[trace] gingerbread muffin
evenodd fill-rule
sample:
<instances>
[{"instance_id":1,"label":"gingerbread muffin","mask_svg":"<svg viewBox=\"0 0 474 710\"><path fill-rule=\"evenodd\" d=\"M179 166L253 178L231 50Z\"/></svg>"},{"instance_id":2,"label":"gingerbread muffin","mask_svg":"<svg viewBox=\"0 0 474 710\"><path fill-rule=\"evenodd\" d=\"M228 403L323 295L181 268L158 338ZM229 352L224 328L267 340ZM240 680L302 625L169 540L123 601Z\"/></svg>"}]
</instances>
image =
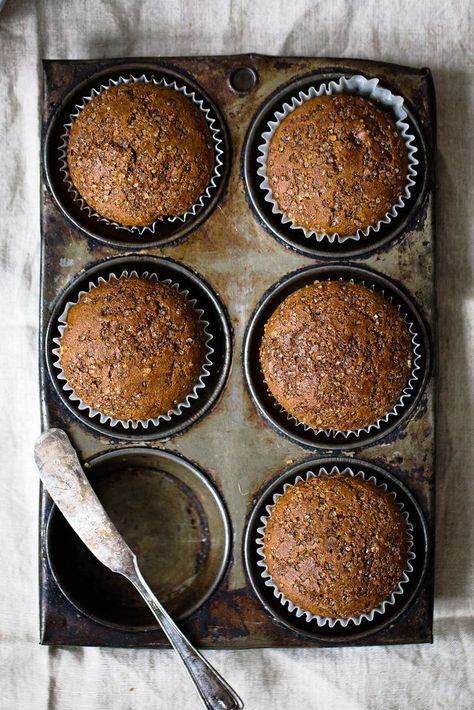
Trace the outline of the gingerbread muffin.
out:
<instances>
[{"instance_id":1,"label":"gingerbread muffin","mask_svg":"<svg viewBox=\"0 0 474 710\"><path fill-rule=\"evenodd\" d=\"M59 359L67 381L79 398L90 407L117 420L144 420L166 414L184 400L192 392L202 373L206 355L205 336L203 326L191 304L171 286L144 278L123 277L102 284L85 294L69 309L65 331L60 340Z\"/></svg>"},{"instance_id":2,"label":"gingerbread muffin","mask_svg":"<svg viewBox=\"0 0 474 710\"><path fill-rule=\"evenodd\" d=\"M271 393L286 411L304 424L316 430L327 429L342 431L354 431L366 427L391 411L408 383L412 365L411 337L406 323L396 308L388 300L364 286L350 282L330 281L317 281L290 294L277 308L266 323L260 349L260 361L265 380Z\"/></svg>"},{"instance_id":3,"label":"gingerbread muffin","mask_svg":"<svg viewBox=\"0 0 474 710\"><path fill-rule=\"evenodd\" d=\"M89 102L74 121L70 130L67 149L67 162L72 182L86 203L100 215L119 224L131 226L146 226L160 217L180 215L187 211L205 190L213 169L214 153L211 134L203 114L190 100L177 91L149 83L131 82L107 89Z\"/></svg>"},{"instance_id":4,"label":"gingerbread muffin","mask_svg":"<svg viewBox=\"0 0 474 710\"><path fill-rule=\"evenodd\" d=\"M279 591L299 608L312 614L328 618L346 619L368 613L387 601L403 579L408 557L408 543L406 522L395 502L388 494L371 483L347 474L318 475L288 488L273 507L265 528L263 551L268 571Z\"/></svg>"},{"instance_id":5,"label":"gingerbread muffin","mask_svg":"<svg viewBox=\"0 0 474 710\"><path fill-rule=\"evenodd\" d=\"M350 95L332 95L317 97L306 101L283 119L271 139L267 162L267 174L274 198L281 211L297 225L315 232L348 236L377 224L394 205L404 191L408 165L408 156L404 141L391 116L370 100Z\"/></svg>"}]
</instances>

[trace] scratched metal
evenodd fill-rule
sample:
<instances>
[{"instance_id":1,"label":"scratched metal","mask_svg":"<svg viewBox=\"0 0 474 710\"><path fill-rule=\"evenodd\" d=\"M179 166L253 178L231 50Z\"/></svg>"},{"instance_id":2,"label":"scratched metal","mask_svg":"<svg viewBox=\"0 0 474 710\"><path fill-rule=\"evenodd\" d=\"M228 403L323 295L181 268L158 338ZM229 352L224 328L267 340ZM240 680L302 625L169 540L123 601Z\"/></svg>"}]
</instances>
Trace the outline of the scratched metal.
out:
<instances>
[{"instance_id":1,"label":"scratched metal","mask_svg":"<svg viewBox=\"0 0 474 710\"><path fill-rule=\"evenodd\" d=\"M434 156L435 140L434 95L430 71L357 60L264 57L252 54L232 57L180 58L161 60L191 76L214 100L225 117L232 141L232 163L228 188L213 214L194 232L179 244L132 251L149 255L168 256L189 266L202 275L219 295L229 311L234 331L233 367L226 388L212 411L179 437L146 445L175 451L194 461L212 479L227 505L233 531L233 553L229 569L213 596L181 626L193 641L204 647L231 648L333 645L330 639L319 641L304 636L274 621L256 598L245 575L242 552L243 535L256 495L290 463L306 460L309 452L274 432L258 414L243 384L241 350L245 325L263 293L286 273L310 264L327 263L321 259L312 259L285 248L260 225L247 203L241 171L241 154L246 131L255 112L276 89L294 78L313 72L340 70L374 76L407 98L422 124L430 156ZM427 388L411 418L382 441L368 448L343 452L385 467L408 486L423 510L433 536L434 511L434 372L430 375ZM161 631L134 632L106 627L81 614L63 597L52 576L46 558L46 525L51 502L42 490L40 526L41 642L47 644L158 647L167 646ZM434 242L433 205L433 175L431 171L428 193L416 218L394 241L365 255L350 258L359 265L372 267L402 284L419 307L433 333L434 319L433 258ZM66 220L42 185L42 247L41 348L52 304L60 291L82 269L104 258L132 252L107 246L83 235ZM42 425L64 427L83 461L100 451L126 446L121 440L103 437L78 422L60 401L49 380L42 349L40 362ZM378 632L347 643L353 645L430 642L432 638L433 561L417 600L395 623ZM95 72L118 65L119 60L100 61L46 61L44 67L43 130L54 110L75 85ZM251 67L258 81L249 91L234 92L228 79L238 67ZM147 58L144 62L160 66L160 59Z\"/></svg>"}]
</instances>

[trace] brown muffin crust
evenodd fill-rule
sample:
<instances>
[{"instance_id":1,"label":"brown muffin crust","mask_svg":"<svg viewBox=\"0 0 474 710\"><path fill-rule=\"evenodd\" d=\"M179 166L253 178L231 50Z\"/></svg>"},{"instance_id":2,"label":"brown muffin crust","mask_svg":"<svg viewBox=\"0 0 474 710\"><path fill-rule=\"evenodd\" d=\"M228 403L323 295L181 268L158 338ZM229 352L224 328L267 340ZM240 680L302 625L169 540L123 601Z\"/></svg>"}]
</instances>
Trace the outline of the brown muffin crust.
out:
<instances>
[{"instance_id":1,"label":"brown muffin crust","mask_svg":"<svg viewBox=\"0 0 474 710\"><path fill-rule=\"evenodd\" d=\"M274 198L282 212L298 225L310 230L347 236L377 223L393 206L403 192L407 175L408 157L404 141L391 116L372 102L359 96L343 95L320 96L308 100L282 120L270 142L267 164L267 174Z\"/></svg>"},{"instance_id":2,"label":"brown muffin crust","mask_svg":"<svg viewBox=\"0 0 474 710\"><path fill-rule=\"evenodd\" d=\"M213 168L214 152L210 131L201 111L187 98L177 91L156 85L132 82L107 89L88 103L73 123L68 140L67 161L72 182L87 204L103 217L121 224L131 226L144 226L163 216L181 215L189 209L206 188Z\"/></svg>"},{"instance_id":3,"label":"brown muffin crust","mask_svg":"<svg viewBox=\"0 0 474 710\"><path fill-rule=\"evenodd\" d=\"M311 428L353 431L368 426L391 410L401 395L409 379L412 361L411 337L403 318L390 302L367 287L349 282L329 281L317 281L292 293L278 306L265 325L260 351L260 361L265 379L271 393L287 412Z\"/></svg>"},{"instance_id":4,"label":"brown muffin crust","mask_svg":"<svg viewBox=\"0 0 474 710\"><path fill-rule=\"evenodd\" d=\"M153 418L166 413L184 400L191 393L201 374L205 358L205 334L201 323L191 304L171 286L144 278L123 277L100 285L81 297L78 303L72 306L68 312L66 328L60 342L60 362L68 382L81 400L98 411L120 420Z\"/></svg>"},{"instance_id":5,"label":"brown muffin crust","mask_svg":"<svg viewBox=\"0 0 474 710\"><path fill-rule=\"evenodd\" d=\"M370 612L390 597L402 579L406 568L408 547L406 523L396 504L387 493L370 483L346 474L321 475L291 486L277 501L268 520L264 537L264 555L269 572L280 591L297 606L304 610L323 617L346 619Z\"/></svg>"}]
</instances>

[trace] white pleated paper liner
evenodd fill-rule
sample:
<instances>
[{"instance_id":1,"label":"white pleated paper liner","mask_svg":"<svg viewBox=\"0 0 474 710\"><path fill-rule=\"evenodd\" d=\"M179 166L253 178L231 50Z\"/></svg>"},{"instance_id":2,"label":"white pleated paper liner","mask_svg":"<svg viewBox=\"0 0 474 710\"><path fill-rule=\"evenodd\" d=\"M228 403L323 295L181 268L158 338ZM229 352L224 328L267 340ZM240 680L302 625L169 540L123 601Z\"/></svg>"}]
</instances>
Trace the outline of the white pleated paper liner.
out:
<instances>
[{"instance_id":1,"label":"white pleated paper liner","mask_svg":"<svg viewBox=\"0 0 474 710\"><path fill-rule=\"evenodd\" d=\"M359 240L363 237L367 237L371 232L378 233L384 224L388 224L395 218L411 196L416 181L418 160L415 156L417 149L413 135L406 120L407 114L403 106L403 98L380 86L378 78L368 79L357 74L349 78L343 77L337 81L332 81L317 88L311 87L305 91L301 91L283 104L267 124L267 129L262 134L262 142L258 148L260 154L257 160L260 166L256 173L262 178L260 185L265 194L264 199L271 205L273 214L280 215L282 223L294 230L301 230L306 238L312 238L319 242L327 240L331 243L342 243L348 240ZM352 235L340 235L336 233L318 232L303 227L292 220L280 209L274 197L267 175L267 164L270 142L281 121L303 103L319 95L350 94L373 100L377 104L389 110L402 137L406 147L408 158L408 167L405 188L398 200L384 216L381 220L363 230L359 229Z\"/></svg>"},{"instance_id":2,"label":"white pleated paper liner","mask_svg":"<svg viewBox=\"0 0 474 710\"><path fill-rule=\"evenodd\" d=\"M200 393L206 386L206 379L210 373L209 369L213 364L212 357L214 350L211 344L213 337L209 330L209 323L205 318L205 314L203 310L196 307L196 299L190 299L188 290L180 290L179 286L170 279L160 280L156 274L147 272L139 274L135 271L129 271L124 270L118 275L111 273L107 279L99 276L96 281L90 281L88 291L81 290L75 301L68 301L62 313L58 318L58 329L61 336L53 338L53 342L56 346L52 351L54 356L53 365L58 371L58 378L70 401L76 403L79 409L86 412L90 418L99 417L101 424L108 424L113 427L120 424L126 429L130 428L135 429L141 427L146 430L150 425L158 426L161 421L169 422L172 418L180 416L189 408L194 400L198 399ZM193 308L203 328L206 352L201 375L192 390L185 399L166 413L153 418L136 420L119 420L96 410L82 401L68 382L60 362L60 340L67 327L67 318L70 308L79 302L80 298L101 284L118 279L132 277L150 279L170 286L178 292Z\"/></svg>"},{"instance_id":3,"label":"white pleated paper liner","mask_svg":"<svg viewBox=\"0 0 474 710\"><path fill-rule=\"evenodd\" d=\"M91 94L82 98L80 102L75 105L75 109L69 116L69 121L63 126L64 130L60 137L59 154L59 166L68 191L72 195L74 200L88 216L117 229L124 230L141 235L148 233L154 234L156 229L165 218L168 222L185 222L199 211L211 197L222 174L223 164L223 142L221 130L202 99L199 99L193 91L175 81L168 81L163 78L157 79L143 75L136 77L131 75L126 77L120 76L117 80L111 79L106 83L100 85L99 89L92 89ZM100 215L91 208L77 190L72 181L69 171L67 160L67 150L69 134L72 124L86 105L95 97L113 87L132 82L150 83L172 89L182 94L190 100L200 109L204 116L210 131L214 148L214 167L208 184L204 191L189 209L181 215L161 217L150 224L145 226L129 226L120 224Z\"/></svg>"},{"instance_id":4,"label":"white pleated paper liner","mask_svg":"<svg viewBox=\"0 0 474 710\"><path fill-rule=\"evenodd\" d=\"M271 392L265 379L264 380L267 389L267 393L281 414L285 415L288 420L298 427L302 427L305 432L312 431L317 435L322 434L332 438L339 436L346 438L350 436L358 436L374 433L390 420L400 415L409 403L414 393L414 384L419 380L422 373L420 364L421 356L421 339L414 323L400 305L394 302L392 296L386 296L383 288L377 289L374 284L368 284L363 281L356 282L352 279L339 278L338 281L342 282L357 283L368 288L382 296L395 307L403 318L411 338L412 350L412 359L410 376L399 398L391 410L364 428L353 430L321 429L313 429L299 420L284 409Z\"/></svg>"},{"instance_id":5,"label":"white pleated paper liner","mask_svg":"<svg viewBox=\"0 0 474 710\"><path fill-rule=\"evenodd\" d=\"M403 503L398 501L395 492L389 491L386 483L378 484L374 476L367 477L363 471L359 470L355 472L349 467L340 470L336 465L329 471L322 466L317 473L308 471L303 479L299 474L292 483L286 483L283 488L283 493L274 494L272 504L266 506L267 515L260 516L261 526L257 528L258 537L256 538L257 552L260 558L256 563L261 569L261 575L266 586L271 588L274 595L280 602L284 606L298 618L304 617L307 622L315 621L319 627L326 626L332 627L339 625L345 628L350 622L358 627L363 620L372 621L376 614L384 614L387 608L396 602L397 596L404 594L404 587L409 581L409 577L413 570L412 561L417 557L413 551L413 526L410 522L408 512L404 510ZM304 482L315 476L327 475L340 474L350 475L371 483L386 492L395 502L405 520L407 535L407 561L405 571L397 587L388 598L377 607L369 612L364 613L356 617L342 618L334 618L318 616L297 606L292 602L279 590L277 585L269 573L264 554L264 538L266 526L274 506L278 499L290 488L299 482Z\"/></svg>"}]
</instances>

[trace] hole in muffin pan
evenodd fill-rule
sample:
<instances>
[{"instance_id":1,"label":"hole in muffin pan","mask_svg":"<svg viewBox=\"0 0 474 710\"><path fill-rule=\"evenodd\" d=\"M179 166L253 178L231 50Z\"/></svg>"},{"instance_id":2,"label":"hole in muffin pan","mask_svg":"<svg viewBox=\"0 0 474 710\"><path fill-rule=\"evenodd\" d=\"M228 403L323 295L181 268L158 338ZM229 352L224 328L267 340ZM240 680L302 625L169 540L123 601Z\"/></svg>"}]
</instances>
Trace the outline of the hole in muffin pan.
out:
<instances>
[{"instance_id":1,"label":"hole in muffin pan","mask_svg":"<svg viewBox=\"0 0 474 710\"><path fill-rule=\"evenodd\" d=\"M428 526L421 508L409 489L390 472L372 463L352 458L335 457L330 458L307 460L286 469L269 485L264 488L252 509L245 532L243 548L244 564L252 589L268 613L278 622L298 633L320 641L345 643L354 641L379 631L391 624L403 614L414 602L423 584L430 559L430 543ZM384 614L375 614L372 622L364 618L358 626L350 622L346 627L336 624L332 628L327 625L319 627L316 620L306 621L304 616L299 618L275 597L272 588L265 585L265 581L261 575L263 569L256 564L261 558L257 552L257 529L261 524L260 517L267 514L265 506L273 504L274 493L283 493L284 483L293 483L298 476L304 478L307 471L317 472L322 466L329 470L335 465L342 468L348 466L355 472L362 470L367 478L374 477L378 485L386 483L388 492L394 492L408 514L410 522L413 526L413 551L416 556L412 561L413 571L409 576L409 580L404 586L403 594L396 596L395 604L387 606Z\"/></svg>"},{"instance_id":2,"label":"hole in muffin pan","mask_svg":"<svg viewBox=\"0 0 474 710\"><path fill-rule=\"evenodd\" d=\"M255 86L258 80L258 76L254 69L250 67L239 67L230 74L228 79L229 85L232 91L239 95L244 95L250 92Z\"/></svg>"},{"instance_id":3,"label":"hole in muffin pan","mask_svg":"<svg viewBox=\"0 0 474 710\"><path fill-rule=\"evenodd\" d=\"M173 617L179 620L188 617L208 599L223 577L229 557L231 535L228 516L220 496L209 480L196 466L179 455L163 450L129 448L101 453L86 463L85 470L97 494L116 526L137 556L140 567L149 585ZM158 626L154 617L134 588L126 579L103 566L81 541L57 508L52 506L47 525L47 557L55 580L65 597L82 613L100 623L111 627L137 631Z\"/></svg>"},{"instance_id":4,"label":"hole in muffin pan","mask_svg":"<svg viewBox=\"0 0 474 710\"><path fill-rule=\"evenodd\" d=\"M346 240L341 243L336 242L331 243L326 239L319 242L313 237L307 238L302 229L291 229L291 225L282 223L281 215L273 214L271 204L265 200L266 191L259 186L263 178L256 173L260 166L257 160L260 154L258 148L263 143L262 134L266 129L268 121L273 118L275 111L293 96L313 86L318 87L322 84L355 73L342 71L306 76L294 81L278 90L267 99L252 120L244 144L242 155L242 169L248 201L258 220L267 231L282 244L306 256L313 257L353 257L364 254L386 244L402 234L410 225L418 214L424 202L429 184L429 161L427 144L419 121L409 103L405 100L406 120L415 139L415 144L418 149L416 156L419 162L417 178L410 197L389 224L382 224L378 232L371 231L367 237L362 236L360 240Z\"/></svg>"},{"instance_id":5,"label":"hole in muffin pan","mask_svg":"<svg viewBox=\"0 0 474 710\"><path fill-rule=\"evenodd\" d=\"M68 410L85 425L103 434L125 440L140 441L166 439L181 433L210 411L224 388L230 369L232 353L232 339L231 328L225 308L208 284L198 275L186 267L170 259L129 255L105 260L82 272L72 281L60 295L55 304L48 324L45 341L45 352L48 372L57 393ZM123 270L130 271L134 270L140 275L145 272L156 273L160 280L170 279L179 285L180 289L189 291L188 299L196 299L196 308L204 310L203 319L209 322L208 330L213 336L211 343L214 350L212 357L212 364L208 366L209 374L205 379L205 387L200 389L197 399L191 399L189 408L184 408L180 415L172 416L169 421L162 420L156 425L151 422L146 429L140 426L136 429L128 428L119 422L113 427L109 422L101 423L98 416L92 417L84 410L80 410L77 402L70 400L68 394L63 388L64 382L58 378L59 371L54 365L56 358L52 351L56 346L52 339L59 337L59 316L63 312L67 302L77 300L79 292L88 290L90 281L96 283L98 278L103 277L106 281L111 273L119 276Z\"/></svg>"},{"instance_id":6,"label":"hole in muffin pan","mask_svg":"<svg viewBox=\"0 0 474 710\"><path fill-rule=\"evenodd\" d=\"M258 411L267 423L279 433L299 445L309 449L318 448L329 450L341 450L365 447L378 441L402 425L415 409L424 390L430 371L430 346L427 328L421 315L409 296L398 286L382 275L374 271L352 265L330 265L307 267L286 275L263 295L248 323L243 342L243 366L245 382ZM413 324L420 344L418 364L420 368L418 378L414 381L412 394L396 414L381 422L379 428L357 434L352 432L347 435L340 432L334 433L323 431L316 432L289 418L269 392L260 367L259 350L266 322L277 307L289 294L317 280L335 280L342 279L364 284L369 287L374 286L378 292L383 290L385 297L391 297L394 305L399 306Z\"/></svg>"},{"instance_id":7,"label":"hole in muffin pan","mask_svg":"<svg viewBox=\"0 0 474 710\"><path fill-rule=\"evenodd\" d=\"M45 134L43 156L43 164L46 184L57 206L73 225L89 236L115 247L138 248L166 245L186 237L207 219L221 199L229 175L231 151L229 133L221 113L211 98L189 77L171 67L152 64L125 64L113 67L109 70L99 72L77 85L66 96L52 117ZM195 93L198 100L202 100L217 128L222 142L221 147L223 151L221 174L216 180L216 187L212 189L211 195L197 211L195 215L189 215L184 222L164 217L157 225L154 233L146 231L142 234L131 232L127 229L103 222L96 217L92 216L75 201L64 180L64 176L60 169L59 148L65 124L69 122L69 117L83 97L90 95L93 88L97 89L110 79L116 80L121 76L139 76L143 74L159 80L173 81Z\"/></svg>"}]
</instances>

